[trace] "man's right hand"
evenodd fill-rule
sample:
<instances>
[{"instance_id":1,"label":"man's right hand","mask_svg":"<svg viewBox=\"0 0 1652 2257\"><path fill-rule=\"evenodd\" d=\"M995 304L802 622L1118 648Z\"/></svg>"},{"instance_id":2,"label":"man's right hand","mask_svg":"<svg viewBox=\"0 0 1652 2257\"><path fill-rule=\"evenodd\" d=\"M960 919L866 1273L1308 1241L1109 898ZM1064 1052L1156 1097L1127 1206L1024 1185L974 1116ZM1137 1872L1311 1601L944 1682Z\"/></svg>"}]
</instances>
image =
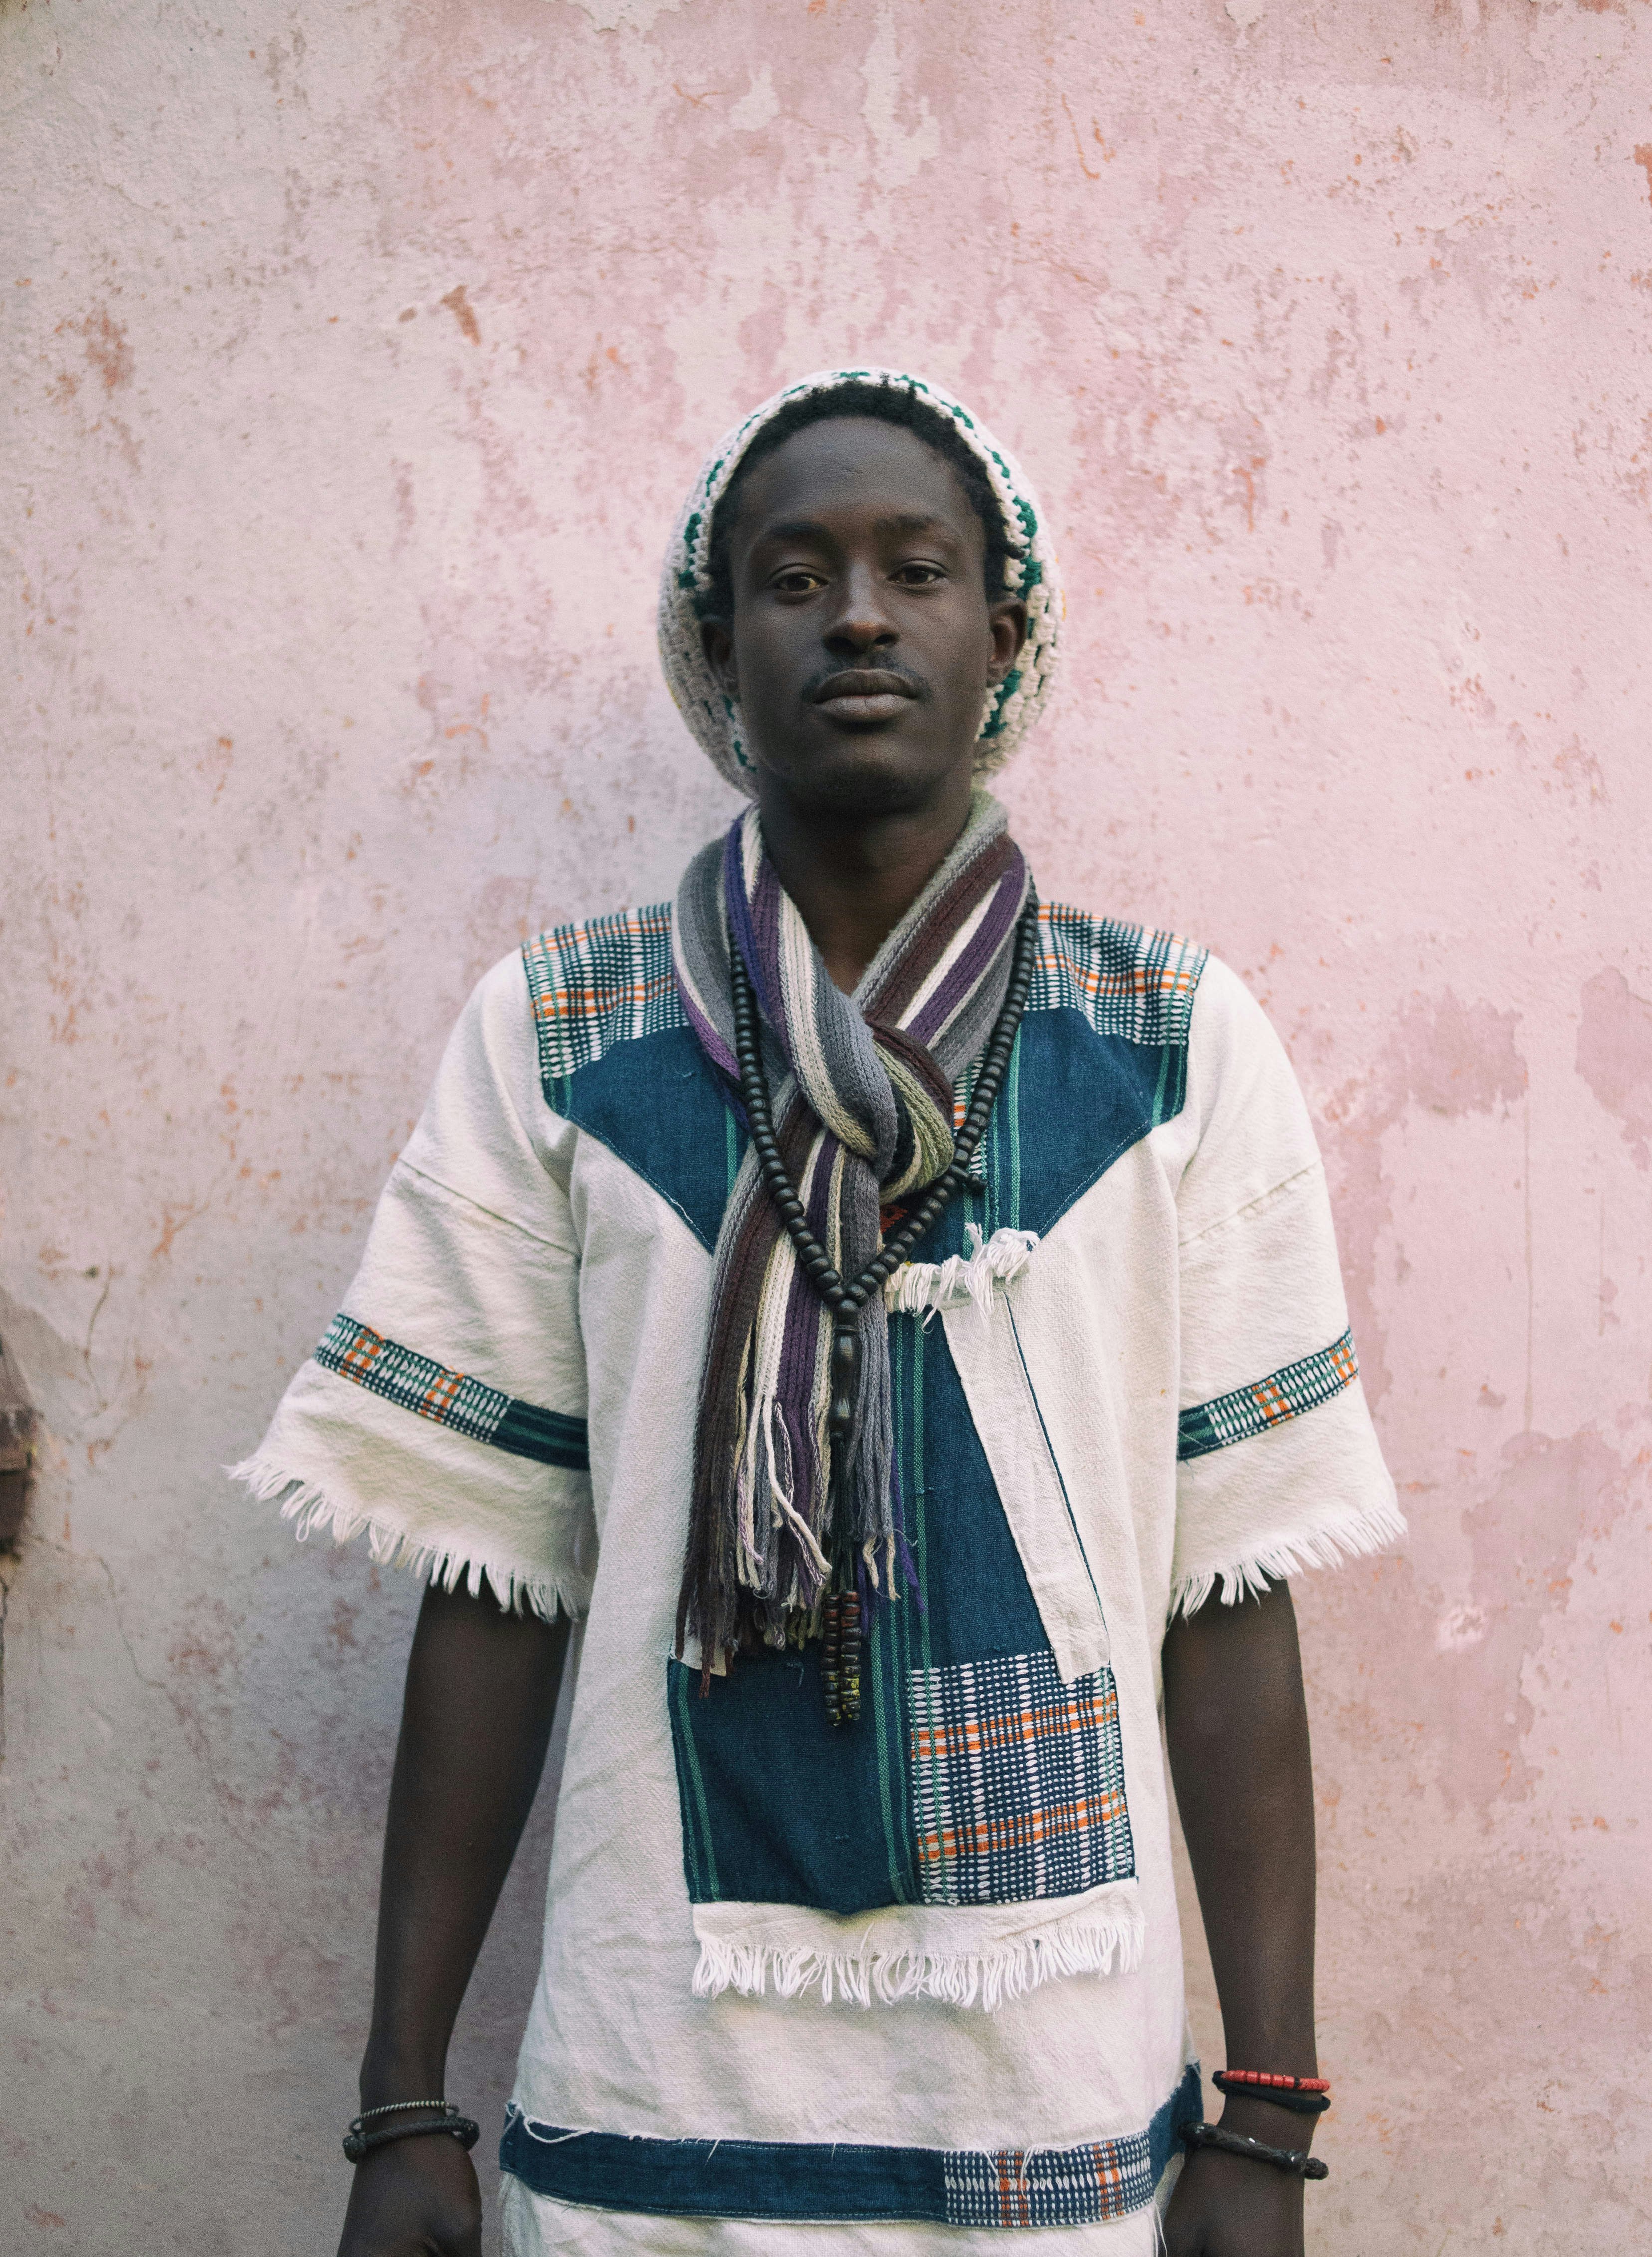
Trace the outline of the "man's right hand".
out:
<instances>
[{"instance_id":1,"label":"man's right hand","mask_svg":"<svg viewBox=\"0 0 1652 2257\"><path fill-rule=\"evenodd\" d=\"M478 2177L469 2154L450 2137L435 2134L398 2140L374 2151L357 2166L337 2257L482 2257L482 2207Z\"/></svg>"}]
</instances>

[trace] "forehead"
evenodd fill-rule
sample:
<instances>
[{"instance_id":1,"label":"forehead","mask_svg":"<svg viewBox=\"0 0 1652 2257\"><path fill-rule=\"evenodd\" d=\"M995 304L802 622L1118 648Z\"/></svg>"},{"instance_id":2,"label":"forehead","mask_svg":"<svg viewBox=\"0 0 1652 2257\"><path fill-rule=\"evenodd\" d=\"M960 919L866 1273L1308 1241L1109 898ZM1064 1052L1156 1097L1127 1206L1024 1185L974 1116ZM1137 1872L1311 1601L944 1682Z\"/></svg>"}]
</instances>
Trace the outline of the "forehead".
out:
<instances>
[{"instance_id":1,"label":"forehead","mask_svg":"<svg viewBox=\"0 0 1652 2257\"><path fill-rule=\"evenodd\" d=\"M966 490L953 466L916 431L865 416L843 415L819 421L790 435L753 469L743 483L739 529L749 540L760 539L768 522L805 519L826 524L866 514L925 517L954 531L962 540L984 541L980 523Z\"/></svg>"}]
</instances>

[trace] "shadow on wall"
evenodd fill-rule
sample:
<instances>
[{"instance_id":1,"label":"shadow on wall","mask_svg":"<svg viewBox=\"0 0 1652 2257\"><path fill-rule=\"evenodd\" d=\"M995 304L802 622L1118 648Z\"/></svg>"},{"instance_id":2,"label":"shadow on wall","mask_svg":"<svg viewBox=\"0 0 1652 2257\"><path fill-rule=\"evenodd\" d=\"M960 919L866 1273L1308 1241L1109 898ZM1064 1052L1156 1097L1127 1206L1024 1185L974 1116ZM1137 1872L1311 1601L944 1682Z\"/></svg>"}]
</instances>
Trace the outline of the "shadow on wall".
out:
<instances>
[{"instance_id":1,"label":"shadow on wall","mask_svg":"<svg viewBox=\"0 0 1652 2257\"><path fill-rule=\"evenodd\" d=\"M14 1547L26 1512L32 1475L35 1433L34 1413L17 1371L7 1357L4 1339L0 1341L0 1550L10 1551Z\"/></svg>"},{"instance_id":2,"label":"shadow on wall","mask_svg":"<svg viewBox=\"0 0 1652 2257\"><path fill-rule=\"evenodd\" d=\"M0 1339L0 1759L4 1756L4 1633L7 1602L17 1560L17 1544L27 1511L32 1479L36 1420L17 1371L7 1358L4 1341Z\"/></svg>"}]
</instances>

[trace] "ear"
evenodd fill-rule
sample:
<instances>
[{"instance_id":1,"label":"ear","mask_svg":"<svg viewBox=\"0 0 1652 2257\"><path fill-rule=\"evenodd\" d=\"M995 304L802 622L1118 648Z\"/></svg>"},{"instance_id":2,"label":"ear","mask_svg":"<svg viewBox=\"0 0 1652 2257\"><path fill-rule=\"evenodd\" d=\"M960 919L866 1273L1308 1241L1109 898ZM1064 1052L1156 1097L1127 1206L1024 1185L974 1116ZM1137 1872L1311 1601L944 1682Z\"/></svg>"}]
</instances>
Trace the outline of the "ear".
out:
<instances>
[{"instance_id":1,"label":"ear","mask_svg":"<svg viewBox=\"0 0 1652 2257\"><path fill-rule=\"evenodd\" d=\"M732 632L728 625L717 618L701 620L699 628L703 654L714 679L725 694L732 697L739 694Z\"/></svg>"},{"instance_id":2,"label":"ear","mask_svg":"<svg viewBox=\"0 0 1652 2257\"><path fill-rule=\"evenodd\" d=\"M1025 642L1028 630L1027 607L1024 600L1016 598L992 605L989 615L992 654L988 667L988 681L994 684L1001 683L1013 669Z\"/></svg>"}]
</instances>

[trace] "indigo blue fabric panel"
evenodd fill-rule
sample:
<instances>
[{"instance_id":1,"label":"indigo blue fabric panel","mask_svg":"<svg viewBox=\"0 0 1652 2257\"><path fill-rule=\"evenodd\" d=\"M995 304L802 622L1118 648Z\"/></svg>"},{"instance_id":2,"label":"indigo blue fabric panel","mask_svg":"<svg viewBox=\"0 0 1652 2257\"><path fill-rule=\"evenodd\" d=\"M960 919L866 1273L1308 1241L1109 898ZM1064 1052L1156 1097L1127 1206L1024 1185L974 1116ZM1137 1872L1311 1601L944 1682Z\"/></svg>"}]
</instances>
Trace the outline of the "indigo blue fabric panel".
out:
<instances>
[{"instance_id":1,"label":"indigo blue fabric panel","mask_svg":"<svg viewBox=\"0 0 1652 2257\"><path fill-rule=\"evenodd\" d=\"M537 2127L538 2138L514 2112L500 2146L500 2165L535 2193L588 2206L656 2215L808 2220L947 2219L943 2151L888 2147L720 2140L670 2140L591 2133L574 2136L551 2127Z\"/></svg>"},{"instance_id":2,"label":"indigo blue fabric panel","mask_svg":"<svg viewBox=\"0 0 1652 2257\"><path fill-rule=\"evenodd\" d=\"M1181 1107L1185 1086L1185 1051L1139 1045L1095 1029L1080 1011L1066 1008L1026 1014L1019 1031L1011 1070L995 1110L988 1160L994 1225L1048 1233L1065 1213L1130 1148Z\"/></svg>"},{"instance_id":3,"label":"indigo blue fabric panel","mask_svg":"<svg viewBox=\"0 0 1652 2257\"><path fill-rule=\"evenodd\" d=\"M731 1151L736 1165L746 1143L719 1075L686 1026L622 1042L555 1086L559 1113L597 1138L669 1201L708 1249L714 1248L731 1182Z\"/></svg>"},{"instance_id":4,"label":"indigo blue fabric panel","mask_svg":"<svg viewBox=\"0 0 1652 2257\"><path fill-rule=\"evenodd\" d=\"M924 1666L932 1668L1042 1650L1048 1642L939 1317L921 1331L916 1316L904 1315L890 1322L891 1362L900 1376L896 1404L897 1462L903 1478L904 1523L914 1536L922 1518L922 1549L914 1546L924 1610ZM921 1435L911 1430L921 1419Z\"/></svg>"},{"instance_id":5,"label":"indigo blue fabric panel","mask_svg":"<svg viewBox=\"0 0 1652 2257\"><path fill-rule=\"evenodd\" d=\"M1199 2070L1193 2065L1144 2129L1076 2149L1018 2148L968 2151L844 2142L811 2143L632 2137L529 2123L513 2105L500 2147L500 2165L536 2195L571 2204L635 2214L825 2222L922 2220L942 2224L981 2223L1010 2227L1095 2220L1144 2208L1177 2144L1180 2127L1202 2113ZM1021 2190L1047 2176L1054 2215L1039 2215Z\"/></svg>"},{"instance_id":6,"label":"indigo blue fabric panel","mask_svg":"<svg viewBox=\"0 0 1652 2257\"><path fill-rule=\"evenodd\" d=\"M741 1655L726 1677L713 1677L702 1696L699 1673L668 1660L668 1697L684 1821L685 1876L691 1901L726 1900L805 1905L847 1915L917 1899L907 1808L904 1702L890 1718L895 1730L881 1730L869 1678L886 1659L874 1648L889 1644L886 1625L875 1620L863 1663L863 1712L856 1726L833 1730L826 1716L819 1646Z\"/></svg>"}]
</instances>

